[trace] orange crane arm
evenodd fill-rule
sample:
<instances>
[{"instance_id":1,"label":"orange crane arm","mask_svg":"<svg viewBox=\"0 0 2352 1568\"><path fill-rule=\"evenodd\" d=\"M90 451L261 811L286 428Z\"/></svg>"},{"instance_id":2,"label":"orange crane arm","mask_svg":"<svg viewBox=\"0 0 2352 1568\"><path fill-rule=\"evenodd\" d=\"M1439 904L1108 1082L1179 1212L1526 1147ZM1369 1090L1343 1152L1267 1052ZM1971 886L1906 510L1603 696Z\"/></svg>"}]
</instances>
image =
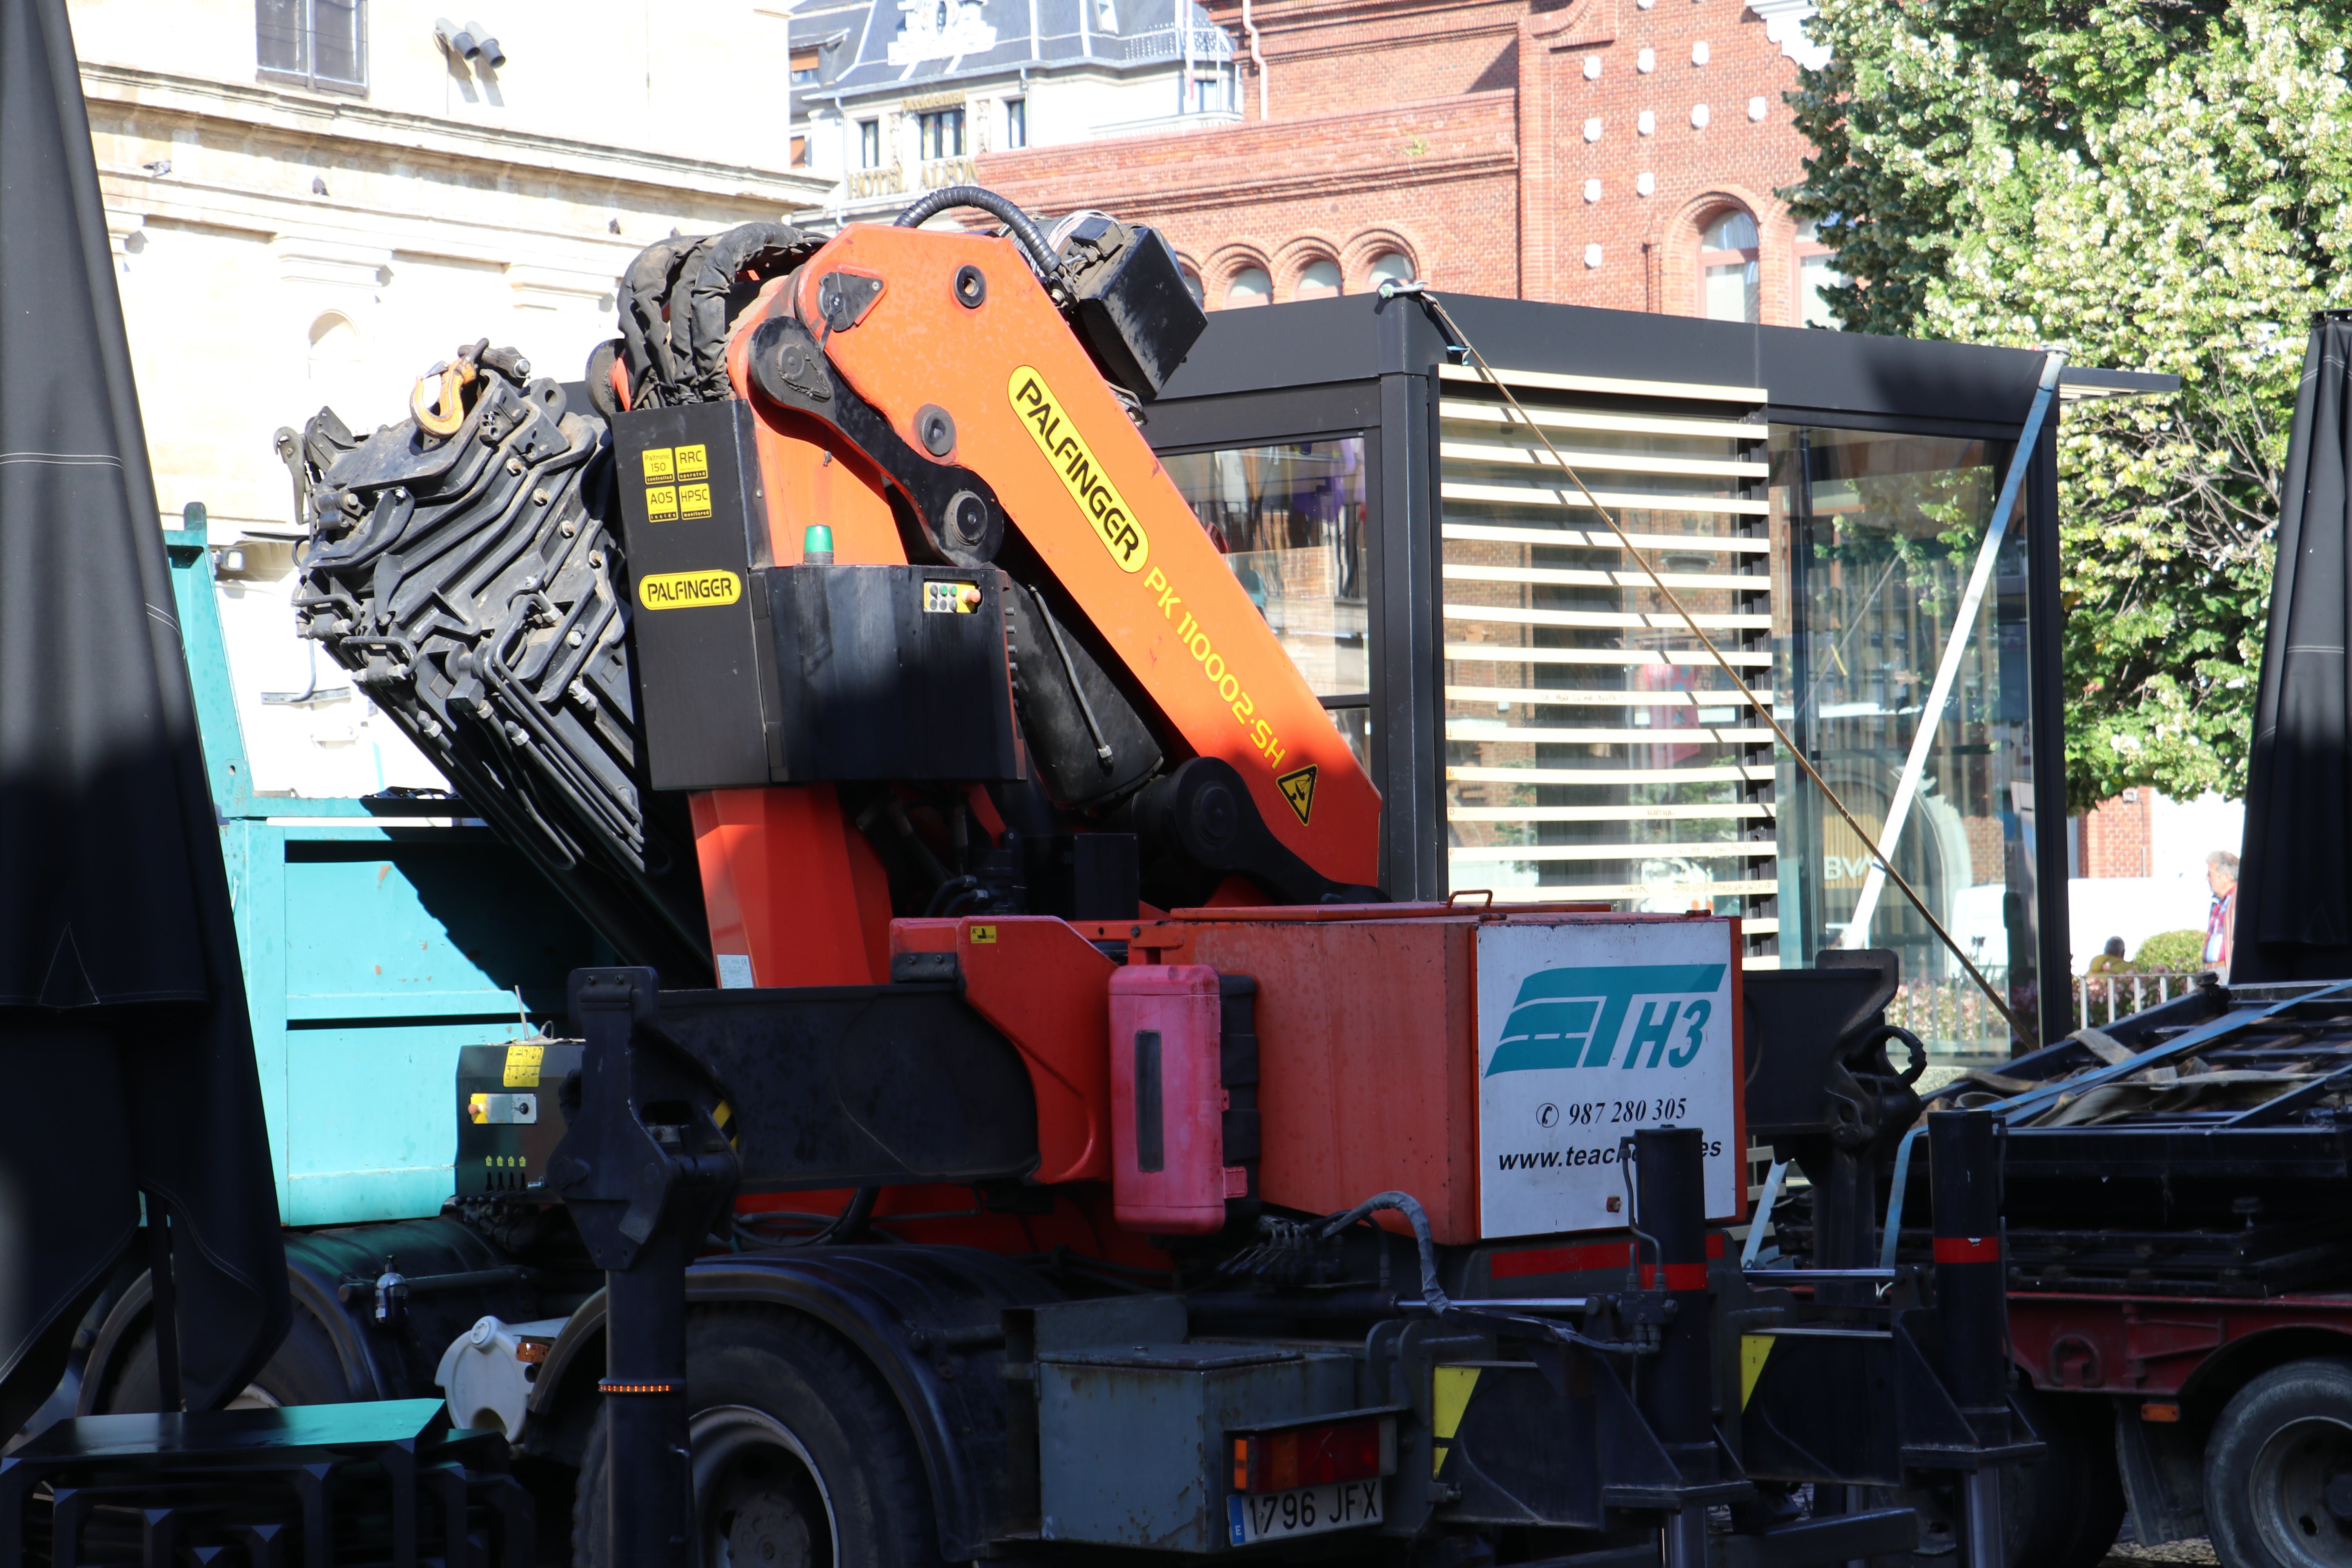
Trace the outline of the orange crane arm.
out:
<instances>
[{"instance_id":1,"label":"orange crane arm","mask_svg":"<svg viewBox=\"0 0 2352 1568\"><path fill-rule=\"evenodd\" d=\"M825 337L824 351L845 379L928 457L916 425L920 410L942 409L953 418L954 445L945 458L983 474L997 491L1009 521L1163 719L1162 744L1228 761L1240 772L1265 824L1301 858L1336 883L1376 882L1379 792L1013 242L977 235L853 225L801 268L792 301L803 321L824 320L816 297L824 277L845 270L881 279L882 290L854 327ZM984 277L984 299L974 308L959 302L954 279L968 266ZM798 558L797 540L777 539L778 561Z\"/></svg>"}]
</instances>

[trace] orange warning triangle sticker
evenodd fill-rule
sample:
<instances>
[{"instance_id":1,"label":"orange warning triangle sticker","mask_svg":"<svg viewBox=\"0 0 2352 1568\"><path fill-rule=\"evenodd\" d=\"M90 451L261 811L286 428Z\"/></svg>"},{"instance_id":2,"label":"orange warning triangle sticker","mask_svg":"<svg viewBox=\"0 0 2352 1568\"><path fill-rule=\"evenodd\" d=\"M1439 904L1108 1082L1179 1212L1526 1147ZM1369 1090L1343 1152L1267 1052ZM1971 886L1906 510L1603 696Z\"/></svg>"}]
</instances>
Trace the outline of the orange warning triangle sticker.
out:
<instances>
[{"instance_id":1,"label":"orange warning triangle sticker","mask_svg":"<svg viewBox=\"0 0 2352 1568\"><path fill-rule=\"evenodd\" d=\"M1316 765L1311 764L1277 777L1277 787L1295 811L1302 825L1307 825L1310 820L1318 770Z\"/></svg>"}]
</instances>

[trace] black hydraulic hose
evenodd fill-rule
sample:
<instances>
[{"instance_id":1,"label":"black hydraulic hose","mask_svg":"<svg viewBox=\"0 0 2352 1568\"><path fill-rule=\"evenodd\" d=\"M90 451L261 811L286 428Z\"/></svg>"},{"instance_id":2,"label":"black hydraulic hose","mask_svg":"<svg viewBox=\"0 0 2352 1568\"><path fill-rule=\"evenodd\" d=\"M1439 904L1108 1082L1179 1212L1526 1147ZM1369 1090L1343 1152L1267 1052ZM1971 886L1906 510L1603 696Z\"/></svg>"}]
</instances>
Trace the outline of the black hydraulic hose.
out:
<instances>
[{"instance_id":1,"label":"black hydraulic hose","mask_svg":"<svg viewBox=\"0 0 2352 1568\"><path fill-rule=\"evenodd\" d=\"M1349 1210L1328 1218L1319 1228L1324 1237L1337 1236L1375 1211L1388 1210L1402 1214L1412 1226L1418 1247L1422 1274L1421 1288L1423 1305L1433 1316L1486 1329L1573 1344L1605 1354L1633 1355L1647 1353L1641 1345L1596 1339L1553 1322L1475 1309L1457 1308L1443 1289L1439 1278L1433 1241L1425 1211L1414 1197L1400 1191L1389 1191L1369 1198ZM1280 1308L1274 1308L1267 1315L1279 1315Z\"/></svg>"},{"instance_id":2,"label":"black hydraulic hose","mask_svg":"<svg viewBox=\"0 0 2352 1568\"><path fill-rule=\"evenodd\" d=\"M1008 199L977 185L953 185L932 192L904 209L895 220L895 226L914 227L949 208L966 206L984 211L1003 221L1028 252L1042 274L1050 280L1059 277L1061 267L1045 236L1032 218Z\"/></svg>"},{"instance_id":3,"label":"black hydraulic hose","mask_svg":"<svg viewBox=\"0 0 2352 1568\"><path fill-rule=\"evenodd\" d=\"M1320 1231L1327 1237L1338 1235L1374 1212L1385 1210L1402 1214L1412 1227L1419 1251L1423 1300L1433 1313L1443 1316L1452 1305L1440 1281L1433 1241L1425 1211L1414 1197L1399 1191L1388 1191L1368 1198L1351 1209L1325 1221Z\"/></svg>"},{"instance_id":4,"label":"black hydraulic hose","mask_svg":"<svg viewBox=\"0 0 2352 1568\"><path fill-rule=\"evenodd\" d=\"M880 1189L875 1185L857 1188L841 1215L825 1234L825 1239L835 1243L846 1243L856 1240L866 1228L872 1216Z\"/></svg>"},{"instance_id":5,"label":"black hydraulic hose","mask_svg":"<svg viewBox=\"0 0 2352 1568\"><path fill-rule=\"evenodd\" d=\"M676 279L684 257L699 241L680 237L660 241L640 252L625 271L621 290L619 319L627 350L634 404L649 385L664 386L673 379L674 370L670 361L667 329L663 311L664 300Z\"/></svg>"},{"instance_id":6,"label":"black hydraulic hose","mask_svg":"<svg viewBox=\"0 0 2352 1568\"><path fill-rule=\"evenodd\" d=\"M807 243L800 230L782 223L750 223L724 231L698 252L694 265L683 275L687 289L686 312L691 322L693 350L688 374L705 400L719 400L726 397L727 299L739 276L752 264L778 264Z\"/></svg>"},{"instance_id":7,"label":"black hydraulic hose","mask_svg":"<svg viewBox=\"0 0 2352 1568\"><path fill-rule=\"evenodd\" d=\"M720 244L718 237L703 237L682 258L666 299L668 385L663 395L666 405L681 405L701 401L698 384L698 324L690 301L692 285L710 254Z\"/></svg>"}]
</instances>

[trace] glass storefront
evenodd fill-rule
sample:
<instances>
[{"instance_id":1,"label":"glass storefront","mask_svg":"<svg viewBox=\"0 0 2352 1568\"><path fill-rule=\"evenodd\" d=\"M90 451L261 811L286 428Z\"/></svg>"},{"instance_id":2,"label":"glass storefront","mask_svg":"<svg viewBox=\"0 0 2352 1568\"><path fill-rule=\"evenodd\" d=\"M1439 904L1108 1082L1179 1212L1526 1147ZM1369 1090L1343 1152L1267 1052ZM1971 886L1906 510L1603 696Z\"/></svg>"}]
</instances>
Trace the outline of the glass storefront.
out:
<instances>
[{"instance_id":1,"label":"glass storefront","mask_svg":"<svg viewBox=\"0 0 2352 1568\"><path fill-rule=\"evenodd\" d=\"M1514 415L1478 387L1454 383L1440 407L1447 886L1513 901L1588 898L1637 910L1741 913L1752 963L1807 964L1837 945L1890 946L1901 953L1906 990L1896 1014L1941 1053L2006 1053L2008 1029L1893 883L1869 889L1870 847L1818 796L1702 647ZM1986 531L2009 451L1987 440L1761 424L1748 406L1717 411L1629 384L1607 395L1529 385L1519 395L1736 668L1757 689L1874 839L1896 798L1959 602ZM2022 1017L2034 1011L2035 946L2026 635L2025 529L2012 524L1913 785L1895 864ZM1163 456L1196 517L1369 767L1370 733L1364 439L1348 437ZM1848 940L1864 893L1873 899L1865 932Z\"/></svg>"},{"instance_id":2,"label":"glass storefront","mask_svg":"<svg viewBox=\"0 0 2352 1568\"><path fill-rule=\"evenodd\" d=\"M1161 461L1236 577L1368 768L1370 731L1365 516L1365 439L1358 436L1162 456Z\"/></svg>"},{"instance_id":3,"label":"glass storefront","mask_svg":"<svg viewBox=\"0 0 2352 1568\"><path fill-rule=\"evenodd\" d=\"M1910 795L1892 858L1944 926L2024 1018L2035 1013L2036 946L2027 650L2026 527L2013 520L1997 556L1991 585L1960 647L1948 647L1964 591L1984 542L2010 450L2002 442L1780 425L1770 440L1777 715L1873 839L1901 796ZM1801 965L1833 946L1892 947L1901 954L1906 993L1895 1014L1938 1051L2007 1054L2008 1027L1893 883L1872 889L1871 850L1784 756L1779 759L1780 902L1784 963ZM1938 715L1925 711L1948 652L1957 662ZM1935 725L1910 790L1903 789L1921 724Z\"/></svg>"}]
</instances>

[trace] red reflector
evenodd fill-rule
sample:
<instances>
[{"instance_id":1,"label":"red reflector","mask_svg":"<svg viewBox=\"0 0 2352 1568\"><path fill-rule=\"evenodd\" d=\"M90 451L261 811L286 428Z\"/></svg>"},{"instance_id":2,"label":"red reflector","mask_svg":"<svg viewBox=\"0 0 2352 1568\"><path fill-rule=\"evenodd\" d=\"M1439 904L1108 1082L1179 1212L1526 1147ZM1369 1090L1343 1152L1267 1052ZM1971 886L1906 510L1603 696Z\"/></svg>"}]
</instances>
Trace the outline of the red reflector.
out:
<instances>
[{"instance_id":1,"label":"red reflector","mask_svg":"<svg viewBox=\"0 0 2352 1568\"><path fill-rule=\"evenodd\" d=\"M1933 1241L1933 1261L1938 1264L1959 1264L1998 1262L2000 1257L1999 1237L1958 1237L1938 1236Z\"/></svg>"},{"instance_id":2,"label":"red reflector","mask_svg":"<svg viewBox=\"0 0 2352 1568\"><path fill-rule=\"evenodd\" d=\"M1280 1492L1304 1487L1378 1477L1383 1473L1383 1417L1371 1418L1236 1436L1233 1440L1234 1489L1244 1492Z\"/></svg>"}]
</instances>

